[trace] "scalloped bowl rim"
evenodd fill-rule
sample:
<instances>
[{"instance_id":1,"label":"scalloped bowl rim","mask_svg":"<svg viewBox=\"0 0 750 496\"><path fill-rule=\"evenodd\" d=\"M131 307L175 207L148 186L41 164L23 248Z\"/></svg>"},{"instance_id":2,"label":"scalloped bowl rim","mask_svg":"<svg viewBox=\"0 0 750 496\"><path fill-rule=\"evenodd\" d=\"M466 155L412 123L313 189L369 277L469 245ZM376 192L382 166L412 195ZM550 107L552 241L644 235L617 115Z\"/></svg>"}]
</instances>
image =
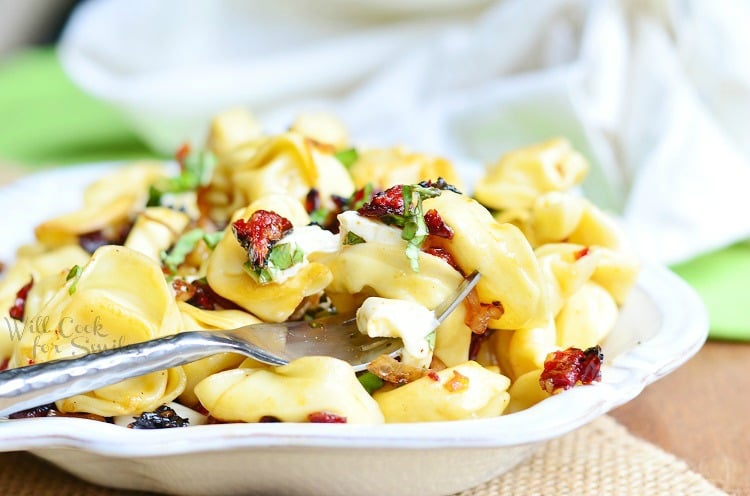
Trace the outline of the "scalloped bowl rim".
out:
<instances>
[{"instance_id":1,"label":"scalloped bowl rim","mask_svg":"<svg viewBox=\"0 0 750 496\"><path fill-rule=\"evenodd\" d=\"M524 445L553 439L584 425L612 409L633 399L648 385L679 367L700 349L708 335L708 315L697 293L681 279L662 266L645 264L639 276L635 291L661 315L656 333L605 363L602 382L553 396L526 410L494 418L446 422L371 425L339 424L218 424L175 429L137 431L110 424L75 418L53 418L0 421L0 451L7 451L67 447L114 457L150 457L246 448L290 447L422 449L443 448L495 448ZM112 167L113 162L57 169L33 174L0 189L0 208L22 200L41 186L53 188L61 183L75 192ZM12 243L15 247L31 238L30 225L49 215L52 207L8 220L14 226ZM5 224L0 229L0 236L8 234L9 228Z\"/></svg>"}]
</instances>

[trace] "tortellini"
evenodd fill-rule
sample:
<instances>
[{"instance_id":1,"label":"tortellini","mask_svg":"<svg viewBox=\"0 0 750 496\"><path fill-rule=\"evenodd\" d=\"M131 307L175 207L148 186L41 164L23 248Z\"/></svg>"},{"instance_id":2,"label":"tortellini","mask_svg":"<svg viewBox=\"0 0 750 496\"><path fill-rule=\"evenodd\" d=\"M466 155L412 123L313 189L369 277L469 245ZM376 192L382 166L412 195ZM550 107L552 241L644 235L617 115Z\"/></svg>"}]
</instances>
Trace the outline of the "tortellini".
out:
<instances>
[{"instance_id":1,"label":"tortellini","mask_svg":"<svg viewBox=\"0 0 750 496\"><path fill-rule=\"evenodd\" d=\"M400 357L380 356L367 372L355 372L351 365L331 357L307 356L283 366L266 365L238 354L224 353L58 401L55 408L63 413L89 413L126 420L170 403L190 417L227 422L343 422L369 424L463 420L492 417L529 408L550 395L538 383L549 353L570 347L587 348L600 344L612 330L640 268L614 218L577 193L588 169L587 161L564 140L557 139L510 152L491 166L470 197L450 160L397 147L364 149L354 146L339 119L327 114L303 114L281 134L266 134L257 120L242 108L221 113L211 124L205 152L193 156L187 143L175 154L181 171L169 178L161 164L139 163L118 170L91 185L84 193L82 208L38 225L35 243L19 249L16 262L0 284L0 316L8 322L10 333L0 333L0 357L15 367L94 352L192 330L216 331L261 323L306 320L337 314L356 317L361 333L402 339ZM483 276L469 298L438 325L434 312L474 269ZM31 282L28 295L18 291Z\"/></svg>"},{"instance_id":2,"label":"tortellini","mask_svg":"<svg viewBox=\"0 0 750 496\"><path fill-rule=\"evenodd\" d=\"M332 146L337 150L345 149L349 143L348 134L342 122L338 119L330 114L322 113L309 113L299 115L291 126L291 130L300 134L318 143Z\"/></svg>"},{"instance_id":3,"label":"tortellini","mask_svg":"<svg viewBox=\"0 0 750 496\"><path fill-rule=\"evenodd\" d=\"M375 393L374 397L383 413L387 422L421 422L455 420L492 417L500 415L508 404L510 398L507 392L510 382L508 378L475 362L468 362L437 372L435 377L426 376L399 388L379 393Z\"/></svg>"},{"instance_id":4,"label":"tortellini","mask_svg":"<svg viewBox=\"0 0 750 496\"><path fill-rule=\"evenodd\" d=\"M315 262L302 263L296 274L280 284L259 284L242 268L248 257L247 252L232 235L225 235L218 244L208 260L207 271L207 279L212 288L219 294L266 321L283 322L292 314L305 297L318 293L327 287L332 278L331 272L325 265ZM300 204L291 197L284 195L268 195L258 200L235 215L232 220L247 219L257 210L266 210L273 211L291 221L294 226L305 226L309 221L309 217Z\"/></svg>"},{"instance_id":5,"label":"tortellini","mask_svg":"<svg viewBox=\"0 0 750 496\"><path fill-rule=\"evenodd\" d=\"M350 169L355 184L357 188L363 187L369 183L379 189L384 189L397 184L413 184L425 180L437 180L440 176L463 192L463 185L451 162L445 159L407 151L402 146L389 149L376 149L360 151L359 156Z\"/></svg>"},{"instance_id":6,"label":"tortellini","mask_svg":"<svg viewBox=\"0 0 750 496\"><path fill-rule=\"evenodd\" d=\"M320 144L296 132L289 132L265 139L250 148L247 160L228 166L222 165L222 157L219 158L219 169L223 172L211 186L205 196L209 202L219 204L224 212L241 208L267 195L276 194L288 195L302 202L312 187L318 191L325 206L333 206L330 199L332 194L347 198L354 192L354 184L344 165L334 156L335 149L329 145ZM235 155L242 150L235 150Z\"/></svg>"},{"instance_id":7,"label":"tortellini","mask_svg":"<svg viewBox=\"0 0 750 496\"><path fill-rule=\"evenodd\" d=\"M261 368L240 368L215 374L201 381L195 388L196 395L213 417L226 421L256 422L265 416L288 422L307 422L312 413L330 413L344 418L351 423L374 424L382 423L384 419L378 405L362 387L349 364L331 357L304 357L285 365L271 369Z\"/></svg>"},{"instance_id":8,"label":"tortellini","mask_svg":"<svg viewBox=\"0 0 750 496\"><path fill-rule=\"evenodd\" d=\"M418 273L412 271L401 246L378 243L364 243L344 246L339 254L327 261L334 277L328 288L335 300L337 294L357 294L370 290L382 297L416 302L432 310L451 294L460 283L462 279L461 275L442 259L425 253L419 255L420 269ZM466 309L460 305L437 329L437 339L435 343L434 355L447 365L454 365L464 362L468 354L471 337L471 331L464 321Z\"/></svg>"},{"instance_id":9,"label":"tortellini","mask_svg":"<svg viewBox=\"0 0 750 496\"><path fill-rule=\"evenodd\" d=\"M88 187L84 192L83 207L77 211L59 216L40 224L35 231L37 239L47 246L54 247L69 244L77 244L79 235L115 227L127 222L145 206L148 198L149 186L165 175L165 167L159 163L141 162L120 169L114 173L106 176Z\"/></svg>"},{"instance_id":10,"label":"tortellini","mask_svg":"<svg viewBox=\"0 0 750 496\"><path fill-rule=\"evenodd\" d=\"M566 140L557 139L512 151L504 155L499 161L488 168L487 174L476 186L474 194L478 201L490 208L500 210L522 208L529 208L540 194L555 191L565 191L582 181L588 170L588 163Z\"/></svg>"},{"instance_id":11,"label":"tortellini","mask_svg":"<svg viewBox=\"0 0 750 496\"><path fill-rule=\"evenodd\" d=\"M104 246L96 251L77 277L67 280L31 320L46 322L44 327L27 327L14 352L13 361L17 366L61 358L65 358L122 346L176 333L181 329L180 315L173 295L157 265L144 255L121 246ZM150 410L177 397L185 388L185 374L180 367L127 380L117 384L58 401L57 408L63 412L88 412L106 416L132 414Z\"/></svg>"},{"instance_id":12,"label":"tortellini","mask_svg":"<svg viewBox=\"0 0 750 496\"><path fill-rule=\"evenodd\" d=\"M477 287L480 300L485 302L500 301L504 310L503 316L490 324L492 328L513 329L534 324L546 305L541 287L541 276L537 261L527 240L517 228L509 224L498 224L486 209L472 199L445 190L441 195L424 201L424 209L436 209L442 218L455 232L449 244L458 264L467 273L477 269L483 276Z\"/></svg>"},{"instance_id":13,"label":"tortellini","mask_svg":"<svg viewBox=\"0 0 750 496\"><path fill-rule=\"evenodd\" d=\"M228 156L248 143L252 143L263 135L261 124L257 121L251 113L241 108L233 108L218 115L212 120L207 141L207 148L226 163Z\"/></svg>"},{"instance_id":14,"label":"tortellini","mask_svg":"<svg viewBox=\"0 0 750 496\"><path fill-rule=\"evenodd\" d=\"M90 256L81 247L70 245L47 251L40 252L29 250L25 254L20 253L15 265L10 268L0 283L0 320L7 324L7 332L0 332L0 360L9 359L13 351L14 341L18 340L24 327L29 326L42 325L28 316L38 314L40 309L57 289L64 283L67 273L74 265L84 265ZM25 303L25 322L13 321L9 311L15 302L18 291L31 281L32 285Z\"/></svg>"},{"instance_id":15,"label":"tortellini","mask_svg":"<svg viewBox=\"0 0 750 496\"><path fill-rule=\"evenodd\" d=\"M261 322L260 320L245 312L230 309L212 311L201 309L183 302L178 302L184 331L197 330L209 330L232 329ZM212 374L237 367L245 361L245 356L233 353L220 353L200 360L183 365L182 367L186 375L186 386L184 391L178 398L181 403L190 407L195 407L200 404L194 390L195 386L201 381Z\"/></svg>"},{"instance_id":16,"label":"tortellini","mask_svg":"<svg viewBox=\"0 0 750 496\"><path fill-rule=\"evenodd\" d=\"M503 341L504 347L497 350L498 354L507 354L509 367L505 372L513 378L542 367L547 354L557 349L571 347L586 348L601 342L614 327L619 312L618 306L635 281L638 265L629 255L615 252L607 248L595 246L589 247L568 243L546 244L535 251L541 268L543 285L548 301L548 311L546 320L543 325L515 329L509 342Z\"/></svg>"},{"instance_id":17,"label":"tortellini","mask_svg":"<svg viewBox=\"0 0 750 496\"><path fill-rule=\"evenodd\" d=\"M160 263L160 253L173 245L178 238L180 233L184 231L190 220L189 216L183 212L163 207L147 207L144 212L138 215L132 228L125 242L124 246L140 252Z\"/></svg>"}]
</instances>

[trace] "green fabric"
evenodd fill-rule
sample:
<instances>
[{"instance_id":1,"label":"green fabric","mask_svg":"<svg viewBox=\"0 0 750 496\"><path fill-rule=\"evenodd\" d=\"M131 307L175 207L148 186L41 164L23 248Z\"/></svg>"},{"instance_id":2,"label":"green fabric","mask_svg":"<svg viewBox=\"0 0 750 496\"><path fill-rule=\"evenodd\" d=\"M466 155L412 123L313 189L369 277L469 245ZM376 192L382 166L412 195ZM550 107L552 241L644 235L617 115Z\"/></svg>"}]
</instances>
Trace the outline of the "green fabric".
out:
<instances>
[{"instance_id":1,"label":"green fabric","mask_svg":"<svg viewBox=\"0 0 750 496\"><path fill-rule=\"evenodd\" d=\"M84 93L71 82L64 73L52 48L41 48L23 52L0 64L0 159L33 167L105 160L155 156L136 136L115 111Z\"/></svg>"},{"instance_id":2,"label":"green fabric","mask_svg":"<svg viewBox=\"0 0 750 496\"><path fill-rule=\"evenodd\" d=\"M732 340L750 340L750 243L741 243L730 247L704 255L685 263L674 266L672 269L692 285L703 299L710 313L711 337Z\"/></svg>"},{"instance_id":3,"label":"green fabric","mask_svg":"<svg viewBox=\"0 0 750 496\"><path fill-rule=\"evenodd\" d=\"M154 156L114 110L86 95L67 78L61 68L52 48L43 48L26 52L0 65L0 158L33 166ZM741 340L750 340L750 244L739 244L673 267L676 272L696 288L708 307L711 321L711 336L715 338Z\"/></svg>"}]
</instances>

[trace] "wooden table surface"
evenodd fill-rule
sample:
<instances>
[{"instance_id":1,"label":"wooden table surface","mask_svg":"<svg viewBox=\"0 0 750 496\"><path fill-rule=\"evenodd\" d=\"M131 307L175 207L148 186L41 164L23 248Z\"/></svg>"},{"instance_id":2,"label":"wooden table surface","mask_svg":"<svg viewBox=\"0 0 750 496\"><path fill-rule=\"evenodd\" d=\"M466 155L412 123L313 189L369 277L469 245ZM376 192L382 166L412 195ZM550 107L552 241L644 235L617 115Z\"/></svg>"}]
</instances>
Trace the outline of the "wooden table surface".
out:
<instances>
[{"instance_id":1,"label":"wooden table surface","mask_svg":"<svg viewBox=\"0 0 750 496\"><path fill-rule=\"evenodd\" d=\"M728 493L736 495L750 495L750 344L709 341L696 356L676 371L648 387L639 397L612 412L612 416L628 428L631 433L650 442L686 461L693 470Z\"/></svg>"}]
</instances>

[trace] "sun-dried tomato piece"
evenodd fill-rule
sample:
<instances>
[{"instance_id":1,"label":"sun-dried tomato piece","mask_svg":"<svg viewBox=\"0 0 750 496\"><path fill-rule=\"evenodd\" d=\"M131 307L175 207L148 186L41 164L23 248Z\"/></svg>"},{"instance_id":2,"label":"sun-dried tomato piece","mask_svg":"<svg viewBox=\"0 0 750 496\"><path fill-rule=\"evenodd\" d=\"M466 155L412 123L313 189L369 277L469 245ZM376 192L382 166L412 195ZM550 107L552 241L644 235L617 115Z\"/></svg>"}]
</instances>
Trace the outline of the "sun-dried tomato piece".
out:
<instances>
[{"instance_id":1,"label":"sun-dried tomato piece","mask_svg":"<svg viewBox=\"0 0 750 496\"><path fill-rule=\"evenodd\" d=\"M583 384L590 384L593 382L601 380L601 368L604 356L599 345L584 350L584 357L580 365L581 372L580 375L580 382Z\"/></svg>"},{"instance_id":2,"label":"sun-dried tomato piece","mask_svg":"<svg viewBox=\"0 0 750 496\"><path fill-rule=\"evenodd\" d=\"M426 374L425 373L426 377L427 377L436 382L439 382L440 379L439 376L436 371L432 370L428 370Z\"/></svg>"},{"instance_id":3,"label":"sun-dried tomato piece","mask_svg":"<svg viewBox=\"0 0 750 496\"><path fill-rule=\"evenodd\" d=\"M305 202L304 206L308 214L313 212L321 207L321 201L320 194L317 189L313 188L308 191L308 192L305 198Z\"/></svg>"},{"instance_id":4,"label":"sun-dried tomato piece","mask_svg":"<svg viewBox=\"0 0 750 496\"><path fill-rule=\"evenodd\" d=\"M469 388L469 378L458 372L459 371L453 370L453 376L444 383L443 387L450 392L459 392Z\"/></svg>"},{"instance_id":5,"label":"sun-dried tomato piece","mask_svg":"<svg viewBox=\"0 0 750 496\"><path fill-rule=\"evenodd\" d=\"M33 285L33 279L17 291L15 299L13 304L9 310L9 316L17 320L23 320L24 315L25 311L25 306L28 294Z\"/></svg>"},{"instance_id":6,"label":"sun-dried tomato piece","mask_svg":"<svg viewBox=\"0 0 750 496\"><path fill-rule=\"evenodd\" d=\"M381 355L369 364L367 370L387 382L399 385L410 383L420 378L424 375L423 369L410 365L405 364L388 355Z\"/></svg>"},{"instance_id":7,"label":"sun-dried tomato piece","mask_svg":"<svg viewBox=\"0 0 750 496\"><path fill-rule=\"evenodd\" d=\"M79 244L83 249L89 253L92 253L102 246L110 244L110 242L104 235L103 231L100 230L92 232L83 234L78 237Z\"/></svg>"},{"instance_id":8,"label":"sun-dried tomato piece","mask_svg":"<svg viewBox=\"0 0 750 496\"><path fill-rule=\"evenodd\" d=\"M502 304L498 301L494 301L490 304L480 303L476 288L469 293L464 301L467 310L465 318L465 324L476 334L485 334L490 321L498 319L503 316L504 310Z\"/></svg>"},{"instance_id":9,"label":"sun-dried tomato piece","mask_svg":"<svg viewBox=\"0 0 750 496\"><path fill-rule=\"evenodd\" d=\"M369 202L360 207L357 211L361 216L379 218L388 215L404 215L404 202L402 185L396 185L382 192L375 194Z\"/></svg>"},{"instance_id":10,"label":"sun-dried tomato piece","mask_svg":"<svg viewBox=\"0 0 750 496\"><path fill-rule=\"evenodd\" d=\"M458 194L462 194L456 187L446 182L443 177L439 177L436 181L429 180L421 181L418 185L427 188L434 188L442 190L447 190Z\"/></svg>"},{"instance_id":11,"label":"sun-dried tomato piece","mask_svg":"<svg viewBox=\"0 0 750 496\"><path fill-rule=\"evenodd\" d=\"M249 220L239 219L232 224L233 233L240 244L248 253L251 264L257 267L265 266L267 257L273 245L293 229L292 223L287 219L272 211L262 210L257 210L252 215Z\"/></svg>"},{"instance_id":12,"label":"sun-dried tomato piece","mask_svg":"<svg viewBox=\"0 0 750 496\"><path fill-rule=\"evenodd\" d=\"M269 415L264 415L259 418L258 422L261 423L281 423L282 421L277 417Z\"/></svg>"},{"instance_id":13,"label":"sun-dried tomato piece","mask_svg":"<svg viewBox=\"0 0 750 496\"><path fill-rule=\"evenodd\" d=\"M588 246L585 247L579 250L574 253L574 260L578 260L587 255L588 255L590 250Z\"/></svg>"},{"instance_id":14,"label":"sun-dried tomato piece","mask_svg":"<svg viewBox=\"0 0 750 496\"><path fill-rule=\"evenodd\" d=\"M92 254L99 248L106 245L124 245L125 242L133 226L134 222L126 222L117 228L109 228L85 233L78 236L78 244L88 253Z\"/></svg>"},{"instance_id":15,"label":"sun-dried tomato piece","mask_svg":"<svg viewBox=\"0 0 750 496\"><path fill-rule=\"evenodd\" d=\"M175 152L174 158L178 163L182 171L185 167L185 162L191 151L191 146L189 142L184 142Z\"/></svg>"},{"instance_id":16,"label":"sun-dried tomato piece","mask_svg":"<svg viewBox=\"0 0 750 496\"><path fill-rule=\"evenodd\" d=\"M434 209L429 209L424 215L424 219L430 234L441 238L452 239L454 234L453 229L444 222L438 211Z\"/></svg>"},{"instance_id":17,"label":"sun-dried tomato piece","mask_svg":"<svg viewBox=\"0 0 750 496\"><path fill-rule=\"evenodd\" d=\"M330 412L321 411L319 412L314 412L309 414L308 417L309 422L314 423L347 423L347 418Z\"/></svg>"},{"instance_id":18,"label":"sun-dried tomato piece","mask_svg":"<svg viewBox=\"0 0 750 496\"><path fill-rule=\"evenodd\" d=\"M187 303L196 307L206 310L240 309L235 303L217 294L203 278L189 283L194 289L194 293L192 297L187 300Z\"/></svg>"},{"instance_id":19,"label":"sun-dried tomato piece","mask_svg":"<svg viewBox=\"0 0 750 496\"><path fill-rule=\"evenodd\" d=\"M436 247L432 246L423 249L422 251L429 254L440 258L446 262L457 271L461 272L461 271L456 261L451 252L444 248Z\"/></svg>"},{"instance_id":20,"label":"sun-dried tomato piece","mask_svg":"<svg viewBox=\"0 0 750 496\"><path fill-rule=\"evenodd\" d=\"M542 389L552 394L569 389L579 384L590 384L595 381L601 381L601 365L604 358L599 345L583 350L572 347L565 350L552 352L546 357L543 370L540 376L539 382Z\"/></svg>"}]
</instances>

